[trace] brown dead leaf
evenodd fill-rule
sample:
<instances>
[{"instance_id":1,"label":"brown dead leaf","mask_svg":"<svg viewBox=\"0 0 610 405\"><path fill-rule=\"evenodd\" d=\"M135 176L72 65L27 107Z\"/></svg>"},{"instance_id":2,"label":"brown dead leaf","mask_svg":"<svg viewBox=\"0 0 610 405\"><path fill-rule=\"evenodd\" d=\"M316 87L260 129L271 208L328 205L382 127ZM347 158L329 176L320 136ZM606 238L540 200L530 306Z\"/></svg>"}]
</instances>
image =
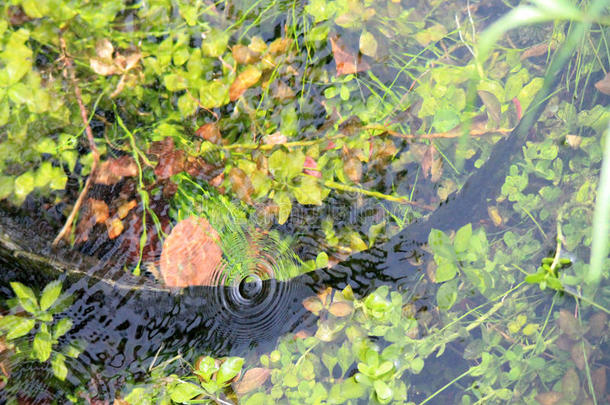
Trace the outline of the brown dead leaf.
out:
<instances>
[{"instance_id":1,"label":"brown dead leaf","mask_svg":"<svg viewBox=\"0 0 610 405\"><path fill-rule=\"evenodd\" d=\"M577 340L582 334L580 333L581 327L578 321L571 312L565 309L561 309L557 322L560 329L563 333L573 340Z\"/></svg>"},{"instance_id":2,"label":"brown dead leaf","mask_svg":"<svg viewBox=\"0 0 610 405\"><path fill-rule=\"evenodd\" d=\"M112 44L108 39L104 38L105 39L99 40L96 44L96 55L100 58L104 60L111 60L114 52L114 48Z\"/></svg>"},{"instance_id":3,"label":"brown dead leaf","mask_svg":"<svg viewBox=\"0 0 610 405\"><path fill-rule=\"evenodd\" d=\"M152 142L149 148L149 153L158 157L171 152L174 150L174 142L172 137L165 137L163 140L157 141Z\"/></svg>"},{"instance_id":4,"label":"brown dead leaf","mask_svg":"<svg viewBox=\"0 0 610 405\"><path fill-rule=\"evenodd\" d=\"M232 168L229 174L230 183L231 183L232 190L239 199L248 203L252 203L251 196L254 191L254 188L250 179L246 173L242 170L238 168Z\"/></svg>"},{"instance_id":5,"label":"brown dead leaf","mask_svg":"<svg viewBox=\"0 0 610 405\"><path fill-rule=\"evenodd\" d=\"M106 221L107 230L109 239L113 239L117 237L123 232L124 228L123 222L118 218L114 217Z\"/></svg>"},{"instance_id":6,"label":"brown dead leaf","mask_svg":"<svg viewBox=\"0 0 610 405\"><path fill-rule=\"evenodd\" d=\"M362 164L358 158L352 156L347 159L344 163L343 170L345 174L352 182L357 183L361 181L362 175Z\"/></svg>"},{"instance_id":7,"label":"brown dead leaf","mask_svg":"<svg viewBox=\"0 0 610 405\"><path fill-rule=\"evenodd\" d=\"M301 330L297 332L296 332L293 337L294 340L299 339L304 339L311 336L311 333L310 333L305 330Z\"/></svg>"},{"instance_id":8,"label":"brown dead leaf","mask_svg":"<svg viewBox=\"0 0 610 405\"><path fill-rule=\"evenodd\" d=\"M181 150L174 150L160 156L159 160L154 172L157 177L157 179L161 180L166 179L174 175L183 171L185 162L185 153Z\"/></svg>"},{"instance_id":9,"label":"brown dead leaf","mask_svg":"<svg viewBox=\"0 0 610 405\"><path fill-rule=\"evenodd\" d=\"M271 85L272 95L275 98L281 101L294 98L296 93L286 84L281 80L274 80Z\"/></svg>"},{"instance_id":10,"label":"brown dead leaf","mask_svg":"<svg viewBox=\"0 0 610 405\"><path fill-rule=\"evenodd\" d=\"M606 367L602 366L594 370L591 374L591 378L595 394L597 399L601 401L607 396L606 388L607 384Z\"/></svg>"},{"instance_id":11,"label":"brown dead leaf","mask_svg":"<svg viewBox=\"0 0 610 405\"><path fill-rule=\"evenodd\" d=\"M590 344L586 339L582 339L582 343L578 342L572 346L570 353L571 354L571 358L574 363L579 370L584 370L586 365L590 358L592 352L592 348Z\"/></svg>"},{"instance_id":12,"label":"brown dead leaf","mask_svg":"<svg viewBox=\"0 0 610 405\"><path fill-rule=\"evenodd\" d=\"M607 73L605 77L601 80L595 83L595 86L597 90L607 95L610 95L610 73Z\"/></svg>"},{"instance_id":13,"label":"brown dead leaf","mask_svg":"<svg viewBox=\"0 0 610 405\"><path fill-rule=\"evenodd\" d=\"M269 45L269 53L274 54L281 54L285 53L288 49L291 43L292 42L290 38L279 38L275 40L270 44Z\"/></svg>"},{"instance_id":14,"label":"brown dead leaf","mask_svg":"<svg viewBox=\"0 0 610 405\"><path fill-rule=\"evenodd\" d=\"M605 330L608 323L608 317L605 313L601 312L597 312L591 316L589 320L590 334L594 337L600 337L604 335Z\"/></svg>"},{"instance_id":15,"label":"brown dead leaf","mask_svg":"<svg viewBox=\"0 0 610 405\"><path fill-rule=\"evenodd\" d=\"M260 55L259 53L254 51L247 46L239 44L233 46L232 51L233 56L235 60L238 64L251 64L255 62L259 59Z\"/></svg>"},{"instance_id":16,"label":"brown dead leaf","mask_svg":"<svg viewBox=\"0 0 610 405\"><path fill-rule=\"evenodd\" d=\"M338 37L331 37L330 40L333 54L336 66L336 76L356 73L368 70L371 67L364 61L362 61L362 56L357 56L354 52L347 48Z\"/></svg>"},{"instance_id":17,"label":"brown dead leaf","mask_svg":"<svg viewBox=\"0 0 610 405\"><path fill-rule=\"evenodd\" d=\"M124 203L124 204L120 205L118 209L117 208L116 216L120 219L124 219L127 215L131 209L135 208L137 205L137 203L135 199Z\"/></svg>"},{"instance_id":18,"label":"brown dead leaf","mask_svg":"<svg viewBox=\"0 0 610 405\"><path fill-rule=\"evenodd\" d=\"M270 369L257 367L247 370L240 381L233 384L233 388L235 393L240 396L245 394L263 385L270 375L271 371Z\"/></svg>"},{"instance_id":19,"label":"brown dead leaf","mask_svg":"<svg viewBox=\"0 0 610 405\"><path fill-rule=\"evenodd\" d=\"M131 156L125 155L118 158L111 158L102 163L95 174L94 183L107 185L111 185L115 184L125 177L130 177L138 175L138 167L134 159Z\"/></svg>"},{"instance_id":20,"label":"brown dead leaf","mask_svg":"<svg viewBox=\"0 0 610 405\"><path fill-rule=\"evenodd\" d=\"M329 312L333 315L337 317L345 317L350 315L353 311L353 307L352 303L343 301L338 301L340 302L334 302L330 305L329 310Z\"/></svg>"},{"instance_id":21,"label":"brown dead leaf","mask_svg":"<svg viewBox=\"0 0 610 405\"><path fill-rule=\"evenodd\" d=\"M217 144L222 144L222 136L218 127L217 123L211 122L212 123L207 123L199 127L195 133L198 136L212 143Z\"/></svg>"},{"instance_id":22,"label":"brown dead leaf","mask_svg":"<svg viewBox=\"0 0 610 405\"><path fill-rule=\"evenodd\" d=\"M230 100L234 101L240 97L247 89L251 87L258 82L262 74L260 69L253 65L249 65L239 74L231 85L229 92Z\"/></svg>"},{"instance_id":23,"label":"brown dead leaf","mask_svg":"<svg viewBox=\"0 0 610 405\"><path fill-rule=\"evenodd\" d=\"M320 312L323 308L323 302L316 296L311 296L313 297L308 297L303 300L302 304L306 310L313 313L315 315L319 315Z\"/></svg>"},{"instance_id":24,"label":"brown dead leaf","mask_svg":"<svg viewBox=\"0 0 610 405\"><path fill-rule=\"evenodd\" d=\"M549 47L549 43L541 43L531 47L524 51L520 57L520 60L524 61L523 60L534 57L541 56L556 48L556 46L553 42Z\"/></svg>"},{"instance_id":25,"label":"brown dead leaf","mask_svg":"<svg viewBox=\"0 0 610 405\"><path fill-rule=\"evenodd\" d=\"M105 222L109 216L109 210L108 206L104 201L91 198L89 198L89 202L91 213L94 216L96 224Z\"/></svg>"},{"instance_id":26,"label":"brown dead leaf","mask_svg":"<svg viewBox=\"0 0 610 405\"><path fill-rule=\"evenodd\" d=\"M214 285L222 263L222 251L219 244L220 240L219 236L206 219L193 216L179 222L164 241L160 261L160 271L166 285L172 287L184 287L198 285Z\"/></svg>"},{"instance_id":27,"label":"brown dead leaf","mask_svg":"<svg viewBox=\"0 0 610 405\"><path fill-rule=\"evenodd\" d=\"M535 396L536 401L537 401L542 405L553 405L559 402L563 397L561 393L550 391L551 392L541 393Z\"/></svg>"},{"instance_id":28,"label":"brown dead leaf","mask_svg":"<svg viewBox=\"0 0 610 405\"><path fill-rule=\"evenodd\" d=\"M90 66L93 71L98 74L104 76L114 75L118 71L113 61L106 62L98 58L90 58Z\"/></svg>"}]
</instances>

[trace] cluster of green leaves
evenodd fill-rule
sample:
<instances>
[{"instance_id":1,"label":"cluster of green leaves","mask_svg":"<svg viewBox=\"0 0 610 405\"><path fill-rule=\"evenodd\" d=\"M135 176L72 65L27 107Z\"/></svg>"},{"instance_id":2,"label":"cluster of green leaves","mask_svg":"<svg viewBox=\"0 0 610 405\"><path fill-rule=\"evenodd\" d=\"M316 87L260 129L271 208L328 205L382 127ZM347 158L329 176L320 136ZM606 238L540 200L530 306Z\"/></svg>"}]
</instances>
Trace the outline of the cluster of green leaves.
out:
<instances>
[{"instance_id":1,"label":"cluster of green leaves","mask_svg":"<svg viewBox=\"0 0 610 405\"><path fill-rule=\"evenodd\" d=\"M61 295L62 284L58 280L49 284L42 290L39 301L32 289L18 282L12 282L11 286L16 296L13 301L9 312L22 314L6 315L0 318L0 330L5 338L10 344L10 348L16 361L25 358L35 359L42 363L50 361L53 373L60 380L64 381L69 371L66 365L66 358L77 358L83 350L82 344L78 342L71 342L58 350L59 339L72 328L73 323L70 318L63 317L54 322L54 316L62 312L72 303L71 296L65 294ZM33 340L27 337L33 335Z\"/></svg>"}]
</instances>

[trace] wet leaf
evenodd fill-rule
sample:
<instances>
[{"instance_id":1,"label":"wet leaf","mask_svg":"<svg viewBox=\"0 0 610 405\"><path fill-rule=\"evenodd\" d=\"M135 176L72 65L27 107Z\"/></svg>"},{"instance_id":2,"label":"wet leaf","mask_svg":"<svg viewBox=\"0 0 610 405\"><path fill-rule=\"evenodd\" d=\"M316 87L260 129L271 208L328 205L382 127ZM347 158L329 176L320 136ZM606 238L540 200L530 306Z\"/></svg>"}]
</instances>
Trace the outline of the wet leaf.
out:
<instances>
[{"instance_id":1,"label":"wet leaf","mask_svg":"<svg viewBox=\"0 0 610 405\"><path fill-rule=\"evenodd\" d=\"M67 376L68 372L68 368L65 364L65 356L61 353L55 353L51 361L51 365L53 372L54 376L58 378L59 380L64 381Z\"/></svg>"},{"instance_id":2,"label":"wet leaf","mask_svg":"<svg viewBox=\"0 0 610 405\"><path fill-rule=\"evenodd\" d=\"M329 308L329 312L333 315L337 317L342 317L349 316L353 311L353 305L349 302L335 302L331 304Z\"/></svg>"},{"instance_id":3,"label":"wet leaf","mask_svg":"<svg viewBox=\"0 0 610 405\"><path fill-rule=\"evenodd\" d=\"M596 397L600 400L607 396L607 390L606 392L607 382L607 374L606 367L602 365L591 373L591 378L594 390Z\"/></svg>"},{"instance_id":4,"label":"wet leaf","mask_svg":"<svg viewBox=\"0 0 610 405\"><path fill-rule=\"evenodd\" d=\"M95 220L95 223L102 223L106 221L109 217L109 210L108 206L104 201L91 198L88 200L91 212Z\"/></svg>"},{"instance_id":5,"label":"wet leaf","mask_svg":"<svg viewBox=\"0 0 610 405\"><path fill-rule=\"evenodd\" d=\"M117 210L116 215L119 219L124 219L127 215L131 209L135 208L137 205L137 203L135 199L127 202L119 206Z\"/></svg>"},{"instance_id":6,"label":"wet leaf","mask_svg":"<svg viewBox=\"0 0 610 405\"><path fill-rule=\"evenodd\" d=\"M97 58L91 58L89 62L92 70L96 73L103 76L113 75L113 74L117 73L116 67L113 61L107 62L101 60Z\"/></svg>"},{"instance_id":7,"label":"wet leaf","mask_svg":"<svg viewBox=\"0 0 610 405\"><path fill-rule=\"evenodd\" d=\"M41 294L40 303L40 310L45 311L51 307L55 302L61 293L62 287L61 281L57 280L46 285L44 289Z\"/></svg>"},{"instance_id":8,"label":"wet leaf","mask_svg":"<svg viewBox=\"0 0 610 405\"><path fill-rule=\"evenodd\" d=\"M185 158L185 153L181 150L175 150L161 155L157 164L154 171L155 174L159 180L167 179L174 175L179 173L184 170Z\"/></svg>"},{"instance_id":9,"label":"wet leaf","mask_svg":"<svg viewBox=\"0 0 610 405\"><path fill-rule=\"evenodd\" d=\"M311 312L316 315L319 315L320 311L322 310L324 306L322 301L316 296L312 296L312 297L305 298L302 302L303 305L305 309Z\"/></svg>"},{"instance_id":10,"label":"wet leaf","mask_svg":"<svg viewBox=\"0 0 610 405\"><path fill-rule=\"evenodd\" d=\"M107 230L108 235L109 239L114 239L120 235L123 232L124 228L123 222L118 218L114 218L110 219L106 222Z\"/></svg>"},{"instance_id":11,"label":"wet leaf","mask_svg":"<svg viewBox=\"0 0 610 405\"><path fill-rule=\"evenodd\" d=\"M561 309L559 314L558 323L560 330L565 334L573 340L577 340L581 335L581 328L579 323L572 313L565 309Z\"/></svg>"},{"instance_id":12,"label":"wet leaf","mask_svg":"<svg viewBox=\"0 0 610 405\"><path fill-rule=\"evenodd\" d=\"M344 163L343 170L345 174L351 181L357 183L361 181L362 175L362 164L358 158L352 156L347 159Z\"/></svg>"},{"instance_id":13,"label":"wet leaf","mask_svg":"<svg viewBox=\"0 0 610 405\"><path fill-rule=\"evenodd\" d=\"M610 95L610 73L607 73L604 78L599 81L595 83L595 88L602 93L607 94L605 95Z\"/></svg>"},{"instance_id":14,"label":"wet leaf","mask_svg":"<svg viewBox=\"0 0 610 405\"><path fill-rule=\"evenodd\" d=\"M217 383L222 384L236 377L241 370L245 359L238 357L228 357L222 364L217 374L216 379Z\"/></svg>"},{"instance_id":15,"label":"wet leaf","mask_svg":"<svg viewBox=\"0 0 610 405\"><path fill-rule=\"evenodd\" d=\"M580 393L580 381L577 373L574 368L571 368L566 371L561 381L561 391L565 399L573 403L578 397Z\"/></svg>"},{"instance_id":16,"label":"wet leaf","mask_svg":"<svg viewBox=\"0 0 610 405\"><path fill-rule=\"evenodd\" d=\"M487 111L492 119L494 120L496 124L500 123L501 119L501 105L497 97L493 93L479 89L478 94L487 109Z\"/></svg>"},{"instance_id":17,"label":"wet leaf","mask_svg":"<svg viewBox=\"0 0 610 405\"><path fill-rule=\"evenodd\" d=\"M258 367L247 370L244 375L240 381L234 384L234 390L237 395L243 395L262 386L269 377L271 373L271 369Z\"/></svg>"},{"instance_id":18,"label":"wet leaf","mask_svg":"<svg viewBox=\"0 0 610 405\"><path fill-rule=\"evenodd\" d=\"M256 84L260 78L262 73L260 69L253 65L249 65L239 74L231 85L229 91L229 97L230 101L234 101L240 97L246 90Z\"/></svg>"},{"instance_id":19,"label":"wet leaf","mask_svg":"<svg viewBox=\"0 0 610 405\"><path fill-rule=\"evenodd\" d=\"M125 155L118 158L112 158L102 162L95 174L94 183L107 185L111 185L115 184L123 178L135 176L138 174L138 168L136 163L131 156Z\"/></svg>"},{"instance_id":20,"label":"wet leaf","mask_svg":"<svg viewBox=\"0 0 610 405\"><path fill-rule=\"evenodd\" d=\"M104 38L96 43L96 53L99 58L103 60L112 60L112 57L114 52L114 48L112 44L108 39Z\"/></svg>"},{"instance_id":21,"label":"wet leaf","mask_svg":"<svg viewBox=\"0 0 610 405\"><path fill-rule=\"evenodd\" d=\"M588 362L590 361L590 357L592 352L592 348L590 344L586 339L582 339L582 341L575 343L572 347L570 352L572 360L576 366L580 371L584 370Z\"/></svg>"},{"instance_id":22,"label":"wet leaf","mask_svg":"<svg viewBox=\"0 0 610 405\"><path fill-rule=\"evenodd\" d=\"M591 316L589 320L589 324L591 336L596 337L600 337L604 335L605 330L608 323L608 316L603 312L597 312Z\"/></svg>"},{"instance_id":23,"label":"wet leaf","mask_svg":"<svg viewBox=\"0 0 610 405\"><path fill-rule=\"evenodd\" d=\"M206 140L215 144L222 144L222 136L216 122L210 122L212 123L207 123L201 126L196 130L195 134L200 137Z\"/></svg>"},{"instance_id":24,"label":"wet leaf","mask_svg":"<svg viewBox=\"0 0 610 405\"><path fill-rule=\"evenodd\" d=\"M303 176L301 180L301 184L293 190L295 196L297 200L300 204L309 205L322 205L323 192L321 187L316 178L308 176Z\"/></svg>"},{"instance_id":25,"label":"wet leaf","mask_svg":"<svg viewBox=\"0 0 610 405\"><path fill-rule=\"evenodd\" d=\"M232 190L239 199L247 202L252 203L251 195L253 194L255 190L251 181L247 174L242 170L238 168L232 168L229 174L229 178L231 183Z\"/></svg>"},{"instance_id":26,"label":"wet leaf","mask_svg":"<svg viewBox=\"0 0 610 405\"><path fill-rule=\"evenodd\" d=\"M554 43L550 45L547 43L540 43L529 48L524 51L520 56L520 60L524 60L530 58L544 55L548 53L550 49L555 49Z\"/></svg>"},{"instance_id":27,"label":"wet leaf","mask_svg":"<svg viewBox=\"0 0 610 405\"><path fill-rule=\"evenodd\" d=\"M426 29L418 31L415 38L419 44L423 46L427 46L431 42L435 42L440 40L446 35L447 31L444 25L436 24Z\"/></svg>"},{"instance_id":28,"label":"wet leaf","mask_svg":"<svg viewBox=\"0 0 610 405\"><path fill-rule=\"evenodd\" d=\"M442 174L443 170L442 159L439 155L434 144L431 143L425 150L421 161L421 165L423 173L425 178L429 178L433 182L437 182L440 178Z\"/></svg>"},{"instance_id":29,"label":"wet leaf","mask_svg":"<svg viewBox=\"0 0 610 405\"><path fill-rule=\"evenodd\" d=\"M32 347L33 352L36 357L40 362L44 362L49 359L52 349L52 340L50 334L45 331L41 330L35 335Z\"/></svg>"},{"instance_id":30,"label":"wet leaf","mask_svg":"<svg viewBox=\"0 0 610 405\"><path fill-rule=\"evenodd\" d=\"M317 164L315 160L311 157L306 155L305 159L303 172L306 174L319 178L323 177L322 176L321 172L315 169L317 169Z\"/></svg>"},{"instance_id":31,"label":"wet leaf","mask_svg":"<svg viewBox=\"0 0 610 405\"><path fill-rule=\"evenodd\" d=\"M359 42L359 48L361 53L374 58L377 53L377 49L378 45L374 35L367 31L363 31L360 37Z\"/></svg>"},{"instance_id":32,"label":"wet leaf","mask_svg":"<svg viewBox=\"0 0 610 405\"><path fill-rule=\"evenodd\" d=\"M339 76L348 74L352 74L368 70L370 67L366 62L362 61L360 56L358 56L352 51L347 48L338 37L331 37L330 40L334 59L336 66L336 75Z\"/></svg>"},{"instance_id":33,"label":"wet leaf","mask_svg":"<svg viewBox=\"0 0 610 405\"><path fill-rule=\"evenodd\" d=\"M257 61L260 55L259 53L254 51L249 47L241 44L236 44L238 45L233 46L232 51L233 56L235 60L238 64L251 64Z\"/></svg>"},{"instance_id":34,"label":"wet leaf","mask_svg":"<svg viewBox=\"0 0 610 405\"><path fill-rule=\"evenodd\" d=\"M562 401L563 397L561 393L560 393L552 391L548 392L542 393L536 395L535 398L540 404L541 405L552 405L557 404L561 399Z\"/></svg>"},{"instance_id":35,"label":"wet leaf","mask_svg":"<svg viewBox=\"0 0 610 405\"><path fill-rule=\"evenodd\" d=\"M220 269L222 257L222 251L219 245L220 239L218 233L214 230L206 219L193 216L179 222L164 241L160 262L160 272L166 285L172 287L184 287L196 285L215 285L215 276Z\"/></svg>"}]
</instances>

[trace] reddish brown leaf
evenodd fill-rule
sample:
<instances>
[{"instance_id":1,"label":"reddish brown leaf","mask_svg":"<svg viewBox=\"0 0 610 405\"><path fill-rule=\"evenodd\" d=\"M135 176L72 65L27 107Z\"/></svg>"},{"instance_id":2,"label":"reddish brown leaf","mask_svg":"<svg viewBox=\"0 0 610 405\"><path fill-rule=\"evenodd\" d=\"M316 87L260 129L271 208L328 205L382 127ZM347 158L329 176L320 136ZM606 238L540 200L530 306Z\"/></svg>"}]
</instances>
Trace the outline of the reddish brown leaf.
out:
<instances>
[{"instance_id":1,"label":"reddish brown leaf","mask_svg":"<svg viewBox=\"0 0 610 405\"><path fill-rule=\"evenodd\" d=\"M323 303L317 296L313 296L311 297L306 298L302 301L302 305L303 305L305 309L311 312L316 315L320 314L319 313L323 308Z\"/></svg>"},{"instance_id":2,"label":"reddish brown leaf","mask_svg":"<svg viewBox=\"0 0 610 405\"><path fill-rule=\"evenodd\" d=\"M312 157L308 156L306 156L304 164L304 168L303 172L306 174L316 177L321 178L322 176L321 172L317 169L317 163Z\"/></svg>"},{"instance_id":3,"label":"reddish brown leaf","mask_svg":"<svg viewBox=\"0 0 610 405\"><path fill-rule=\"evenodd\" d=\"M330 305L329 310L329 312L333 315L337 317L342 317L349 316L353 311L353 305L349 302L340 301L338 302L334 302Z\"/></svg>"},{"instance_id":4,"label":"reddish brown leaf","mask_svg":"<svg viewBox=\"0 0 610 405\"><path fill-rule=\"evenodd\" d=\"M330 40L333 54L336 66L336 76L356 73L368 70L370 66L352 51L347 48L338 37L331 37Z\"/></svg>"},{"instance_id":5,"label":"reddish brown leaf","mask_svg":"<svg viewBox=\"0 0 610 405\"><path fill-rule=\"evenodd\" d=\"M548 53L549 49L554 49L556 46L552 43L550 47L548 43L541 43L531 47L524 51L520 57L520 60L523 60L534 57L541 56Z\"/></svg>"},{"instance_id":6,"label":"reddish brown leaf","mask_svg":"<svg viewBox=\"0 0 610 405\"><path fill-rule=\"evenodd\" d=\"M164 154L159 157L159 160L154 172L157 177L157 179L161 180L166 179L184 170L185 156L183 150L174 150L174 151Z\"/></svg>"},{"instance_id":7,"label":"reddish brown leaf","mask_svg":"<svg viewBox=\"0 0 610 405\"><path fill-rule=\"evenodd\" d=\"M94 183L108 185L112 185L117 183L124 177L129 177L136 176L138 172L138 167L134 159L131 156L125 155L118 158L112 158L102 163L95 174Z\"/></svg>"},{"instance_id":8,"label":"reddish brown leaf","mask_svg":"<svg viewBox=\"0 0 610 405\"><path fill-rule=\"evenodd\" d=\"M263 385L270 375L271 370L264 368L252 368L245 372L245 373L240 381L234 384L234 390L237 395L243 395Z\"/></svg>"},{"instance_id":9,"label":"reddish brown leaf","mask_svg":"<svg viewBox=\"0 0 610 405\"><path fill-rule=\"evenodd\" d=\"M597 90L607 95L610 95L610 73L608 73L603 79L595 83L595 86Z\"/></svg>"},{"instance_id":10,"label":"reddish brown leaf","mask_svg":"<svg viewBox=\"0 0 610 405\"><path fill-rule=\"evenodd\" d=\"M156 156L161 156L168 153L172 152L174 149L174 142L172 137L166 137L160 141L156 141L152 142L149 149L149 153Z\"/></svg>"},{"instance_id":11,"label":"reddish brown leaf","mask_svg":"<svg viewBox=\"0 0 610 405\"><path fill-rule=\"evenodd\" d=\"M211 122L212 123L207 123L198 128L195 134L200 137L206 140L215 144L222 144L222 136L219 130L217 123Z\"/></svg>"},{"instance_id":12,"label":"reddish brown leaf","mask_svg":"<svg viewBox=\"0 0 610 405\"><path fill-rule=\"evenodd\" d=\"M131 209L135 208L137 205L137 203L135 199L127 202L121 205L117 210L116 216L120 219L124 219L127 215Z\"/></svg>"},{"instance_id":13,"label":"reddish brown leaf","mask_svg":"<svg viewBox=\"0 0 610 405\"><path fill-rule=\"evenodd\" d=\"M173 287L184 287L196 285L217 285L217 278L221 267L222 251L219 245L220 239L218 233L214 230L206 219L198 218L193 216L179 222L172 230L170 234L164 241L160 262L160 271L166 285Z\"/></svg>"},{"instance_id":14,"label":"reddish brown leaf","mask_svg":"<svg viewBox=\"0 0 610 405\"><path fill-rule=\"evenodd\" d=\"M425 150L421 163L422 170L425 178L429 178L433 182L437 182L440 178L442 174L442 160L433 144L430 144Z\"/></svg>"},{"instance_id":15,"label":"reddish brown leaf","mask_svg":"<svg viewBox=\"0 0 610 405\"><path fill-rule=\"evenodd\" d=\"M233 56L235 60L238 64L250 64L255 62L259 59L260 55L259 53L254 51L247 46L239 44L233 46L232 50Z\"/></svg>"},{"instance_id":16,"label":"reddish brown leaf","mask_svg":"<svg viewBox=\"0 0 610 405\"><path fill-rule=\"evenodd\" d=\"M256 84L261 77L262 73L256 66L252 65L248 65L236 78L232 84L229 90L229 96L231 101L235 101L237 99L249 88Z\"/></svg>"}]
</instances>

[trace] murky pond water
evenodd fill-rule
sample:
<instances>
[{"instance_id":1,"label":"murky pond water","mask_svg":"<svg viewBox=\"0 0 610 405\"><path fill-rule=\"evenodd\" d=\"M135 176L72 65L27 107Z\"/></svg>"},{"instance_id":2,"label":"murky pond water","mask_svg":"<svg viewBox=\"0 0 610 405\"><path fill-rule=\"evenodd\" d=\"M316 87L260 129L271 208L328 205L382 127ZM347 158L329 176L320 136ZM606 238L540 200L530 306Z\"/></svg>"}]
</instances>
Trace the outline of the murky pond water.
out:
<instances>
[{"instance_id":1,"label":"murky pond water","mask_svg":"<svg viewBox=\"0 0 610 405\"><path fill-rule=\"evenodd\" d=\"M10 403L403 403L525 403L529 404L608 403L610 269L606 194L610 194L608 138L610 88L607 5L597 0L587 8L564 2L526 6L502 1L320 0L75 2L68 0L22 1L0 5L0 220L0 401ZM525 25L526 13L538 13L533 25Z\"/></svg>"}]
</instances>

